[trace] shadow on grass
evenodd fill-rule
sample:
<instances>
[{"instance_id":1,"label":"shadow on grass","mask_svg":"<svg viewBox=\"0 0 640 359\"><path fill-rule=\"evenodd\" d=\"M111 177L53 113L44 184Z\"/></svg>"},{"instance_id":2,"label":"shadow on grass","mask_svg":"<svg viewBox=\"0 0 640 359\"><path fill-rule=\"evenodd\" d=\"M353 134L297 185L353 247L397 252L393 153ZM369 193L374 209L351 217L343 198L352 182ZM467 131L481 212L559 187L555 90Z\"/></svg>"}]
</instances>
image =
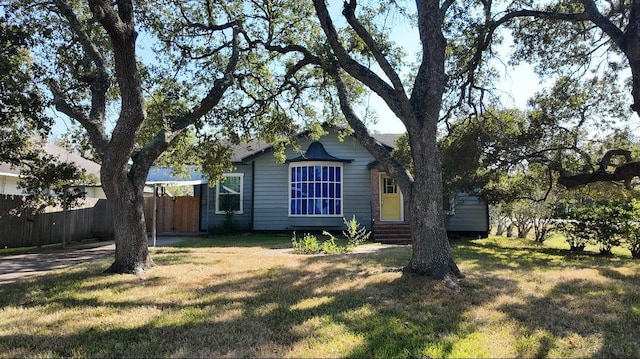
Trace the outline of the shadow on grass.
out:
<instances>
[{"instance_id":1,"label":"shadow on grass","mask_svg":"<svg viewBox=\"0 0 640 359\"><path fill-rule=\"evenodd\" d=\"M547 357L553 349L554 355L566 357L585 356L577 353L589 353L594 357L640 357L640 275L632 269L638 267L633 259L605 256L594 253L548 248L534 245L524 246L520 244L512 248L507 248L490 240L456 242L454 252L459 260L481 271L509 270L521 273L531 273L535 270L554 271L561 275L570 271L595 270L593 277L567 275L567 279L561 280L545 295L528 295L523 302L500 305L499 309L517 322L520 329L514 346L517 357ZM621 272L618 267L626 267ZM596 348L588 348L589 344Z\"/></svg>"},{"instance_id":2,"label":"shadow on grass","mask_svg":"<svg viewBox=\"0 0 640 359\"><path fill-rule=\"evenodd\" d=\"M299 267L287 267L274 264L267 269L253 270L243 274L241 278L217 279L214 283L186 289L189 299L177 302L166 302L161 296L142 298L129 297L140 285L160 287L167 284L165 278L138 282L131 276L124 276L101 283L100 264L83 266L12 285L0 287L0 300L3 307L8 305L35 308L42 306L53 309L74 308L72 312L114 310L125 313L154 307L155 317L138 326L125 323L92 326L58 335L48 335L46 330L3 335L0 352L12 357L29 356L81 356L104 357L135 356L176 357L231 356L273 357L278 356L402 357L446 356L451 353L454 343L447 339L447 335L474 330L460 323L469 307L491 301L497 295L514 289L514 283L506 279L499 280L491 286L465 286L461 292L452 292L439 282L434 282L421 277L383 272L385 267L405 264L407 248L392 248L369 254L305 257ZM166 263L185 260L183 253L167 251L157 257L167 256ZM63 328L78 319L62 313L55 325ZM98 299L86 292L108 290L116 293L111 297Z\"/></svg>"},{"instance_id":3,"label":"shadow on grass","mask_svg":"<svg viewBox=\"0 0 640 359\"><path fill-rule=\"evenodd\" d=\"M626 258L603 256L596 253L586 252L577 252L564 249L551 248L532 244L528 246L522 245L511 247L507 247L489 240L466 240L453 243L453 249L455 257L460 260L478 263L482 262L482 270L517 269L529 270L538 268L545 269L553 269L578 265L582 267L596 268L605 268L614 267L621 263L625 263L634 260Z\"/></svg>"},{"instance_id":4,"label":"shadow on grass","mask_svg":"<svg viewBox=\"0 0 640 359\"><path fill-rule=\"evenodd\" d=\"M207 237L199 238L194 238L171 245L172 247L183 248L208 248L217 247L221 248L236 247L260 247L265 249L282 248L286 248L291 247L291 234L278 233L274 234L246 233L244 234L220 235L211 235Z\"/></svg>"},{"instance_id":5,"label":"shadow on grass","mask_svg":"<svg viewBox=\"0 0 640 359\"><path fill-rule=\"evenodd\" d=\"M531 350L532 346L521 346L522 350L517 353L517 357L546 357L554 347L556 340L566 340L572 345L575 336L592 339L585 345L595 345L593 357L618 357L635 358L640 357L640 339L638 339L640 324L640 291L638 287L640 280L638 275L624 277L625 284L618 281L596 282L587 279L564 281L555 286L548 294L541 297L531 297L524 303L501 306L501 310L519 322L524 329L521 340L538 340L536 352ZM558 354L565 357L577 355L572 351ZM580 346L585 344L575 343L576 350L581 350ZM635 315L628 312L636 310Z\"/></svg>"},{"instance_id":6,"label":"shadow on grass","mask_svg":"<svg viewBox=\"0 0 640 359\"><path fill-rule=\"evenodd\" d=\"M168 357L318 357L445 357L454 354L456 339L470 335L477 329L467 318L470 309L493 303L499 298L518 292L518 283L506 276L483 274L461 282L461 292L450 291L442 284L422 277L385 272L385 268L404 266L411 254L408 247L395 247L364 254L301 257L299 266L283 266L276 259L264 268L248 270L235 277L205 279L199 286L183 288L171 281L179 278L158 277L139 282L132 276L105 277L100 271L101 263L79 267L0 288L0 306L19 306L25 309L48 307L47 311L74 308L72 312L113 311L134 319L138 312L151 308L154 314L140 324L99 322L64 334L52 335L46 330L3 334L0 352L9 357L58 356L120 357L125 356ZM600 356L638 356L636 341L623 335L636 335L640 322L640 315L620 317L629 308L640 308L637 273L629 276L597 264L601 273L615 283L593 283L587 280L562 282L544 296L526 299L524 303L500 305L500 310L521 324L523 340L533 340L533 345L522 345L521 356L546 357L554 346L555 337L575 333L602 337L604 342L599 352ZM526 270L549 262L561 267L563 260L579 261L561 253L493 247L471 241L456 244L454 251L461 262L470 263L477 261L485 270L514 268ZM187 250L166 248L156 253L154 260L164 266L193 263L194 255ZM161 295L135 297L139 286L184 291L185 299L172 301ZM71 314L61 314L56 325L62 328L79 319ZM114 295L97 299L100 290L110 290ZM602 307L603 316L592 317ZM618 282L626 283L621 293Z\"/></svg>"}]
</instances>

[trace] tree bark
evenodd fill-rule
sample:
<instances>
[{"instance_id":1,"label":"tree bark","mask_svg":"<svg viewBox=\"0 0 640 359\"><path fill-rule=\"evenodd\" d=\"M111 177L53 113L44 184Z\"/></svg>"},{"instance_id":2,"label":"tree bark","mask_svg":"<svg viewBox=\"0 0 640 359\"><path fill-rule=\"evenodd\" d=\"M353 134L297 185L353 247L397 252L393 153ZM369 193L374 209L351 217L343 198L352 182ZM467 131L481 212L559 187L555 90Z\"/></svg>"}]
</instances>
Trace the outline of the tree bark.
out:
<instances>
[{"instance_id":1,"label":"tree bark","mask_svg":"<svg viewBox=\"0 0 640 359\"><path fill-rule=\"evenodd\" d=\"M367 67L355 60L343 46L338 33L334 26L324 0L314 0L315 9L336 61L324 65L325 69L335 80L342 111L360 143L380 162L408 196L410 212L410 224L413 248L412 258L403 271L429 276L435 279L448 279L452 276L463 277L453 258L446 231L442 198L443 190L440 159L437 147L436 132L446 81L444 65L445 61L446 41L442 33L444 15L437 0L417 1L418 25L422 50L422 62L418 69L411 96L407 96L403 83L384 53L376 46L374 38L355 16L356 1L344 2L343 14L351 27L364 42L389 81L383 79ZM341 78L337 66L380 96L407 128L414 165L414 176L408 173L404 166L370 136L364 124L357 116L351 107L347 89Z\"/></svg>"},{"instance_id":2,"label":"tree bark","mask_svg":"<svg viewBox=\"0 0 640 359\"><path fill-rule=\"evenodd\" d=\"M136 274L152 267L153 263L149 254L144 213L144 203L143 190L146 177L128 175L125 169L115 170L109 166L103 166L101 178L106 196L112 212L115 247L115 260L105 272L110 273L129 273Z\"/></svg>"},{"instance_id":3,"label":"tree bark","mask_svg":"<svg viewBox=\"0 0 640 359\"><path fill-rule=\"evenodd\" d=\"M446 230L442 196L443 191L441 165L435 135L427 132L435 132L435 124L422 129L412 128L408 130L414 158L414 180L409 192L410 224L413 250L411 260L403 271L422 275L426 275L435 279L444 279L451 276L460 278L464 277L454 261Z\"/></svg>"},{"instance_id":4,"label":"tree bark","mask_svg":"<svg viewBox=\"0 0 640 359\"><path fill-rule=\"evenodd\" d=\"M108 273L126 273L137 274L154 266L153 262L149 254L143 207L144 201L142 194L130 193L128 197L120 198L108 196L112 214L113 221L114 237L116 247L115 254L115 260L105 272Z\"/></svg>"}]
</instances>

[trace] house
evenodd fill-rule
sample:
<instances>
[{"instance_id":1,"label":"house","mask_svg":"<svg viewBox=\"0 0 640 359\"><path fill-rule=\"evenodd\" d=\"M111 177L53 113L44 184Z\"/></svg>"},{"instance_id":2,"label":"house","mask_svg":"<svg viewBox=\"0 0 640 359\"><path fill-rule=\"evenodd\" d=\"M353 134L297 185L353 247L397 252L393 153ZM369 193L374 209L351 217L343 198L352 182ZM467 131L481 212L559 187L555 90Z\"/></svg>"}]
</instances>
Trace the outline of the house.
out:
<instances>
[{"instance_id":1,"label":"house","mask_svg":"<svg viewBox=\"0 0 640 359\"><path fill-rule=\"evenodd\" d=\"M240 228L259 231L290 231L336 230L344 228L343 218L350 219L353 215L364 226L373 230L375 239L379 241L409 240L409 216L407 203L400 189L352 135L340 141L335 130L329 128L329 134L315 141L301 134L299 138L300 148L304 150L303 155L291 149L286 150L286 163L278 163L269 145L257 142L236 146L232 160L236 170L224 174L224 179L214 184L204 184L196 188L196 196L200 196L200 230L207 231L222 227L230 219ZM472 194L458 193L446 202L448 215L447 230L453 234L487 236L489 229L488 207L480 199ZM384 145L392 149L399 135L375 135L376 139Z\"/></svg>"},{"instance_id":2,"label":"house","mask_svg":"<svg viewBox=\"0 0 640 359\"><path fill-rule=\"evenodd\" d=\"M101 166L97 163L86 159L76 154L70 152L63 148L51 143L47 143L43 145L43 151L57 158L62 162L73 163L79 168L84 169L87 174L99 180L100 176L100 170ZM9 195L25 195L24 191L19 186L20 170L6 163L0 162L0 194ZM99 185L94 186L82 186L87 193L86 198L107 198Z\"/></svg>"}]
</instances>

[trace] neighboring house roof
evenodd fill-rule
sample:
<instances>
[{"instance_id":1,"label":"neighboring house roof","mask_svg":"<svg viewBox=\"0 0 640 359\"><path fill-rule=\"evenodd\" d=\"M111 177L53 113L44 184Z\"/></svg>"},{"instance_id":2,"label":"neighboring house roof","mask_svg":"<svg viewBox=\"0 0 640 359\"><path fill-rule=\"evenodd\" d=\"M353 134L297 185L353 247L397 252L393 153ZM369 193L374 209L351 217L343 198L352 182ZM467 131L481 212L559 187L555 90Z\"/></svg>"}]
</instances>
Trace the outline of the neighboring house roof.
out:
<instances>
[{"instance_id":1,"label":"neighboring house roof","mask_svg":"<svg viewBox=\"0 0 640 359\"><path fill-rule=\"evenodd\" d=\"M396 144L396 140L403 134L375 134L371 136L373 137L381 143L386 146L390 148L395 148Z\"/></svg>"},{"instance_id":2,"label":"neighboring house roof","mask_svg":"<svg viewBox=\"0 0 640 359\"><path fill-rule=\"evenodd\" d=\"M231 160L233 163L237 163L245 161L251 157L261 154L268 151L272 148L271 144L263 141L250 141L250 142L237 145L233 147L233 152L231 156Z\"/></svg>"},{"instance_id":3,"label":"neighboring house roof","mask_svg":"<svg viewBox=\"0 0 640 359\"><path fill-rule=\"evenodd\" d=\"M183 186L198 185L208 183L208 180L199 171L197 166L186 166L188 170L188 173L183 175L175 175L170 168L160 167L152 167L149 172L147 177L146 184L149 185L158 184L168 186Z\"/></svg>"},{"instance_id":4,"label":"neighboring house roof","mask_svg":"<svg viewBox=\"0 0 640 359\"><path fill-rule=\"evenodd\" d=\"M93 161L84 158L77 154L70 152L63 148L51 143L47 143L44 148L45 152L49 154L57 157L60 161L74 164L78 167L85 170L89 174L95 174L99 179L100 173L101 165Z\"/></svg>"},{"instance_id":5,"label":"neighboring house roof","mask_svg":"<svg viewBox=\"0 0 640 359\"><path fill-rule=\"evenodd\" d=\"M51 143L47 143L43 146L43 150L48 154L57 157L61 162L71 163L84 170L89 174L95 174L99 179L101 166L97 163L86 159L63 148ZM20 173L19 168L16 168L7 163L0 163L0 175L14 177L18 177Z\"/></svg>"},{"instance_id":6,"label":"neighboring house roof","mask_svg":"<svg viewBox=\"0 0 640 359\"><path fill-rule=\"evenodd\" d=\"M10 164L6 163L0 163L0 176L14 177L18 177L19 175L18 171L17 170L12 168Z\"/></svg>"}]
</instances>

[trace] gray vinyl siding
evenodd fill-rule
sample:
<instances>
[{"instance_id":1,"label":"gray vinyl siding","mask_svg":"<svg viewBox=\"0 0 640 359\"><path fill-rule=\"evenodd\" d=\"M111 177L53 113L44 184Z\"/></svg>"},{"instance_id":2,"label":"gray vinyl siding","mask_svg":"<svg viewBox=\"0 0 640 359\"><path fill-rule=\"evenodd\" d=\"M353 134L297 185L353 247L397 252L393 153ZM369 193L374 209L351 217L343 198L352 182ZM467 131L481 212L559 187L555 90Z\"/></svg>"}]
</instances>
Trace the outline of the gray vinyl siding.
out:
<instances>
[{"instance_id":1,"label":"gray vinyl siding","mask_svg":"<svg viewBox=\"0 0 640 359\"><path fill-rule=\"evenodd\" d=\"M360 223L370 229L371 221L371 192L370 173L367 166L372 160L371 156L355 139L348 137L343 142L339 141L334 132L319 140L329 154L342 159L352 159L352 162L343 164L343 212L341 217L313 217L309 216L295 217L289 216L289 196L290 186L289 163L278 164L272 154L268 153L255 159L254 230L291 230L334 229L343 228L343 217L350 219L354 214ZM286 150L287 159L297 158L300 154L291 150ZM312 141L302 139L300 145L301 149L305 150Z\"/></svg>"},{"instance_id":2,"label":"gray vinyl siding","mask_svg":"<svg viewBox=\"0 0 640 359\"><path fill-rule=\"evenodd\" d=\"M487 205L477 197L466 193L457 193L454 200L454 215L448 216L447 225L447 231L464 232L488 232L488 216Z\"/></svg>"},{"instance_id":3,"label":"gray vinyl siding","mask_svg":"<svg viewBox=\"0 0 640 359\"><path fill-rule=\"evenodd\" d=\"M237 226L242 229L251 229L252 212L251 197L253 189L252 178L252 168L250 164L236 165L236 170L230 173L243 173L243 214L233 214L233 218ZM204 200L202 206L202 213L208 213L208 224L205 220L201 225L202 228L210 231L218 227L222 226L225 220L225 214L216 214L216 184L214 181L208 188L208 194L207 198L209 201L208 205ZM205 187L203 191L207 191L207 187Z\"/></svg>"}]
</instances>

